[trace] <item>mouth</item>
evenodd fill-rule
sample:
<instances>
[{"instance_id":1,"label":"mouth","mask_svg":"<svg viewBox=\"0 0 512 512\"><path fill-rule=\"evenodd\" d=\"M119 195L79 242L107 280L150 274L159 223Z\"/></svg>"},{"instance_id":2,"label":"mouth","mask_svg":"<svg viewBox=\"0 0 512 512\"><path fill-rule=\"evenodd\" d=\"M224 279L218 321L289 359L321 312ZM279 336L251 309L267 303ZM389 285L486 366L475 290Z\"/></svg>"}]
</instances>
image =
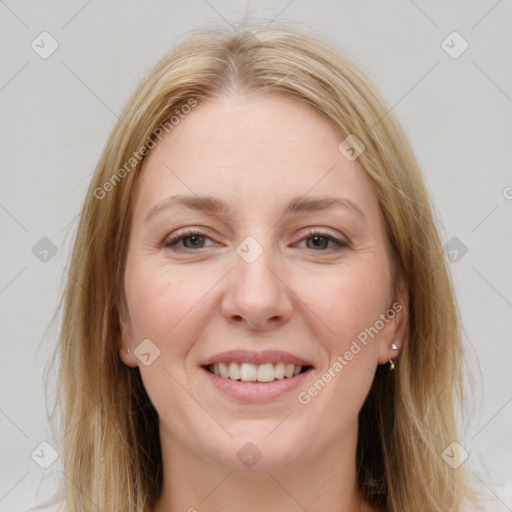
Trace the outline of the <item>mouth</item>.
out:
<instances>
[{"instance_id":1,"label":"mouth","mask_svg":"<svg viewBox=\"0 0 512 512\"><path fill-rule=\"evenodd\" d=\"M308 372L312 370L313 366L281 362L273 363L269 362L261 364L256 364L248 362L223 361L213 364L209 364L202 366L205 370L214 375L223 379L249 383L269 383L289 379Z\"/></svg>"},{"instance_id":2,"label":"mouth","mask_svg":"<svg viewBox=\"0 0 512 512\"><path fill-rule=\"evenodd\" d=\"M262 403L280 399L292 399L291 391L304 384L315 369L311 360L305 359L290 352L278 350L255 351L238 349L226 351L212 356L200 362L200 367L207 380L219 391L240 403Z\"/></svg>"}]
</instances>

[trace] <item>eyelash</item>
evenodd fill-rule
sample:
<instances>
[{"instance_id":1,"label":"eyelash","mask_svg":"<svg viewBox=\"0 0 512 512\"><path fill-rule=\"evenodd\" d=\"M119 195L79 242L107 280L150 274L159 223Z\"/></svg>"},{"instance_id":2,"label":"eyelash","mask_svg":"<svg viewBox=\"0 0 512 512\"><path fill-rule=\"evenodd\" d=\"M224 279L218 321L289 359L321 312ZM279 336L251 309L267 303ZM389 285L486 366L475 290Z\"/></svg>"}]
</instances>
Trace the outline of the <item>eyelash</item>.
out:
<instances>
[{"instance_id":1,"label":"eyelash","mask_svg":"<svg viewBox=\"0 0 512 512\"><path fill-rule=\"evenodd\" d=\"M182 248L178 249L173 247L179 242L193 236L200 236L208 239L209 237L202 231L191 228L168 239L164 239L163 245L164 247L173 251L193 251L198 249ZM325 238L335 243L338 247L333 247L318 251L311 249L310 250L317 252L327 252L334 249L339 250L350 247L348 243L342 240L336 238L331 235L317 229L309 228L305 235L301 239L301 241L317 236ZM202 249L203 247L198 248Z\"/></svg>"}]
</instances>

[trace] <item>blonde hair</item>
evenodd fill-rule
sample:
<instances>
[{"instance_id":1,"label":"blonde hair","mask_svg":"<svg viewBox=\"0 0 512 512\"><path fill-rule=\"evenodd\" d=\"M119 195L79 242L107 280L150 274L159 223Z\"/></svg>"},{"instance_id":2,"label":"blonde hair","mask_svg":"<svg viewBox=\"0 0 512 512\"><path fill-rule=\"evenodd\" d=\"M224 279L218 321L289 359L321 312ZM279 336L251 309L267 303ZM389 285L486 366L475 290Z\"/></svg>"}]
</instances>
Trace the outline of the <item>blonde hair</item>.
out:
<instances>
[{"instance_id":1,"label":"blonde hair","mask_svg":"<svg viewBox=\"0 0 512 512\"><path fill-rule=\"evenodd\" d=\"M61 303L62 321L59 344L53 362L60 357L57 403L61 408L61 423L65 500L68 512L91 510L148 512L152 508L163 484L157 415L145 391L138 369L125 366L120 359L120 313L125 307L123 281L133 197L142 160L133 156L150 141L156 142L158 127L169 127L170 116L192 100L201 101L233 92L241 94L281 92L311 106L344 138L353 133L367 147L358 160L371 179L384 216L391 251L394 293L400 281L406 284L408 299L408 319L403 348L394 373L380 366L367 399L360 413L357 467L360 489L367 501L395 512L461 512L464 496L469 496L463 466L453 470L440 455L457 436L455 413L462 400L462 348L460 322L454 292L425 186L415 156L399 123L374 85L354 64L323 38L286 26L267 28L244 26L231 33L215 26L197 30L165 56L136 90L112 132L98 164L82 210Z\"/></svg>"}]
</instances>

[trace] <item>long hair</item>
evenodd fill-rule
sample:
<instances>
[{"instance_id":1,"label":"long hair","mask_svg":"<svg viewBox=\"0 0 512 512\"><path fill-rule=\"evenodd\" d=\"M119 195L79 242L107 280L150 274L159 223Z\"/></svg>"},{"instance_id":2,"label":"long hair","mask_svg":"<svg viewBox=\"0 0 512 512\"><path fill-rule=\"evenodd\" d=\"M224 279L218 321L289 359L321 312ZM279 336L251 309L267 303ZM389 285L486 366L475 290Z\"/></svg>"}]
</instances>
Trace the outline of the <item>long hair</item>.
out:
<instances>
[{"instance_id":1,"label":"long hair","mask_svg":"<svg viewBox=\"0 0 512 512\"><path fill-rule=\"evenodd\" d=\"M127 368L119 358L121 332L120 313L126 307L123 280L134 193L143 159L140 149L154 147L164 130L171 134L177 113L211 98L235 92L241 94L283 93L309 105L344 138L354 134L367 148L357 159L371 180L382 211L391 250L393 284L406 283L408 316L403 348L393 373L380 366L360 414L356 464L360 490L368 501L394 512L460 512L468 491L463 467L452 468L441 454L457 437L456 412L462 401L462 335L457 304L428 193L412 149L395 116L373 84L355 64L323 37L283 25L272 28L240 26L234 33L218 27L204 27L191 33L160 61L138 87L114 127L97 166L84 203L67 272L67 281L61 301L62 319L59 342L52 364L59 358L57 405L60 409L61 450L64 470L62 498L70 512L101 510L108 512L149 512L162 488L162 466L157 416L143 386L138 368Z\"/></svg>"}]
</instances>

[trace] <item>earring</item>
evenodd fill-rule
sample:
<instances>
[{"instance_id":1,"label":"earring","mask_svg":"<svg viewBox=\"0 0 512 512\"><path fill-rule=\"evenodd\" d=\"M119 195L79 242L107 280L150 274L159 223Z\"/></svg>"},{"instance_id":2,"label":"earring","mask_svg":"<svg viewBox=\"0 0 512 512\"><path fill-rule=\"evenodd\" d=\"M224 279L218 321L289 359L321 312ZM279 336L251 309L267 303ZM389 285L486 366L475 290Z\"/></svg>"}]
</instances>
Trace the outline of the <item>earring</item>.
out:
<instances>
[{"instance_id":1,"label":"earring","mask_svg":"<svg viewBox=\"0 0 512 512\"><path fill-rule=\"evenodd\" d=\"M131 352L129 347L128 349L127 347L127 352L130 353Z\"/></svg>"},{"instance_id":2,"label":"earring","mask_svg":"<svg viewBox=\"0 0 512 512\"><path fill-rule=\"evenodd\" d=\"M393 361L391 358L389 361L389 369L390 371L394 371L395 370L395 366ZM395 351L398 350L398 346L397 345L393 343L390 348Z\"/></svg>"}]
</instances>

